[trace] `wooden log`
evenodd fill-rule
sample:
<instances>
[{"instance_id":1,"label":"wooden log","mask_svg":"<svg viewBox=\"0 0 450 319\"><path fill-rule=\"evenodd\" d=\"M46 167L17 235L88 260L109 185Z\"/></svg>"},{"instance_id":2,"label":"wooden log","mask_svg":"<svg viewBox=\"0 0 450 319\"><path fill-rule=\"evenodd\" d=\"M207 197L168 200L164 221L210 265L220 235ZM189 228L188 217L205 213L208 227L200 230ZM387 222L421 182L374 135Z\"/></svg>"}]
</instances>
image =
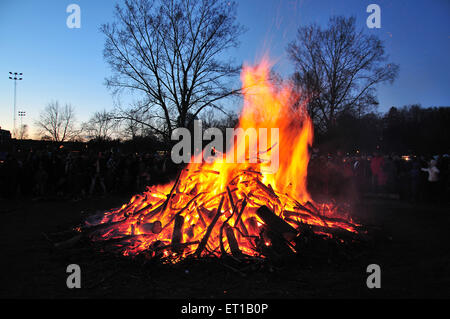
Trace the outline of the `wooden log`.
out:
<instances>
[{"instance_id":1,"label":"wooden log","mask_svg":"<svg viewBox=\"0 0 450 319\"><path fill-rule=\"evenodd\" d=\"M235 228L238 224L241 218L241 216L247 204L247 200L245 198L244 201L243 200L242 205L235 222L234 225Z\"/></svg>"},{"instance_id":2,"label":"wooden log","mask_svg":"<svg viewBox=\"0 0 450 319\"><path fill-rule=\"evenodd\" d=\"M313 216L318 218L322 221L324 225L330 227L330 224L340 223L341 225L351 229L357 229L359 225L353 224L349 221L343 218L329 217L322 215L317 214L305 207L300 205L300 206L294 208L310 213ZM290 212L285 211L284 213L286 213L287 212L286 217L290 217L294 216L295 212ZM299 213L301 219L303 214ZM305 218L303 219L307 220L309 219ZM297 205L299 205L298 202Z\"/></svg>"},{"instance_id":3,"label":"wooden log","mask_svg":"<svg viewBox=\"0 0 450 319\"><path fill-rule=\"evenodd\" d=\"M175 218L173 231L172 236L172 242L173 250L178 253L180 253L183 251L183 247L179 245L181 243L182 239L182 230L184 222L184 217L178 214Z\"/></svg>"},{"instance_id":4,"label":"wooden log","mask_svg":"<svg viewBox=\"0 0 450 319\"><path fill-rule=\"evenodd\" d=\"M260 181L258 180L256 180L257 184L259 187L261 189L271 198L276 201L279 202L279 198L278 197L273 191L273 189L268 187Z\"/></svg>"},{"instance_id":5,"label":"wooden log","mask_svg":"<svg viewBox=\"0 0 450 319\"><path fill-rule=\"evenodd\" d=\"M316 207L309 201L308 200L305 204L305 206L309 207L310 209L316 213L316 214L321 215L320 211L318 211L320 210L316 208L318 207Z\"/></svg>"},{"instance_id":6,"label":"wooden log","mask_svg":"<svg viewBox=\"0 0 450 319\"><path fill-rule=\"evenodd\" d=\"M219 205L215 216L208 227L206 232L198 246L195 252L196 257L200 257L201 254L206 245L208 240L211 233L221 214L221 211L224 200L224 196L222 196Z\"/></svg>"},{"instance_id":7,"label":"wooden log","mask_svg":"<svg viewBox=\"0 0 450 319\"><path fill-rule=\"evenodd\" d=\"M187 229L186 232L186 234L189 240L190 239L193 237L194 237L194 229L196 225L195 224L191 224Z\"/></svg>"},{"instance_id":8,"label":"wooden log","mask_svg":"<svg viewBox=\"0 0 450 319\"><path fill-rule=\"evenodd\" d=\"M164 213L171 199L172 195L174 191L178 185L180 178L180 177L182 174L183 170L181 170L178 175L169 194L166 199L166 200L163 204L161 212Z\"/></svg>"},{"instance_id":9,"label":"wooden log","mask_svg":"<svg viewBox=\"0 0 450 319\"><path fill-rule=\"evenodd\" d=\"M233 198L229 187L227 185L226 189L227 187L227 192L229 199L229 200L231 207L232 212L233 214L235 210L235 206Z\"/></svg>"},{"instance_id":10,"label":"wooden log","mask_svg":"<svg viewBox=\"0 0 450 319\"><path fill-rule=\"evenodd\" d=\"M297 232L294 227L290 225L281 218L273 213L267 206L263 205L257 209L256 214L261 218L271 231L278 233L284 237L288 240L292 240L296 236Z\"/></svg>"},{"instance_id":11,"label":"wooden log","mask_svg":"<svg viewBox=\"0 0 450 319\"><path fill-rule=\"evenodd\" d=\"M140 225L139 228L143 233L148 234L152 234L150 233L156 234L160 233L162 230L162 225L160 221L156 221L152 223L145 223Z\"/></svg>"},{"instance_id":12,"label":"wooden log","mask_svg":"<svg viewBox=\"0 0 450 319\"><path fill-rule=\"evenodd\" d=\"M123 219L119 221L102 223L91 226L84 226L80 227L81 232L90 234L96 231L101 230L110 226L117 226L127 221L126 219Z\"/></svg>"},{"instance_id":13,"label":"wooden log","mask_svg":"<svg viewBox=\"0 0 450 319\"><path fill-rule=\"evenodd\" d=\"M189 208L189 207L199 196L204 194L204 192L200 193L199 193L196 195L191 199L189 201L183 208L176 213L177 217L179 215L187 209Z\"/></svg>"},{"instance_id":14,"label":"wooden log","mask_svg":"<svg viewBox=\"0 0 450 319\"><path fill-rule=\"evenodd\" d=\"M271 230L267 230L267 236L269 237L270 241L270 248L272 248L279 256L279 257L292 255L294 253L285 237Z\"/></svg>"},{"instance_id":15,"label":"wooden log","mask_svg":"<svg viewBox=\"0 0 450 319\"><path fill-rule=\"evenodd\" d=\"M196 207L196 209L199 219L203 226L204 227L206 227L206 223L202 215L201 211L199 207Z\"/></svg>"},{"instance_id":16,"label":"wooden log","mask_svg":"<svg viewBox=\"0 0 450 319\"><path fill-rule=\"evenodd\" d=\"M310 214L315 216L316 214L316 213L302 205L298 202L296 200L296 204L297 206L293 209L296 209L304 211Z\"/></svg>"},{"instance_id":17,"label":"wooden log","mask_svg":"<svg viewBox=\"0 0 450 319\"><path fill-rule=\"evenodd\" d=\"M122 242L133 240L138 240L138 241L143 239L147 240L152 238L154 236L145 234L135 235L131 234L129 235L123 235L125 236L111 238L100 241L95 241L94 244L95 246L104 247L110 245L125 245Z\"/></svg>"},{"instance_id":18,"label":"wooden log","mask_svg":"<svg viewBox=\"0 0 450 319\"><path fill-rule=\"evenodd\" d=\"M243 221L242 222L242 218L239 224L242 231L244 235L248 237L249 235L248 231Z\"/></svg>"},{"instance_id":19,"label":"wooden log","mask_svg":"<svg viewBox=\"0 0 450 319\"><path fill-rule=\"evenodd\" d=\"M242 252L240 251L238 243L234 234L233 228L232 228L227 224L226 223L225 230L225 231L230 249L233 256L236 257L240 257L242 254Z\"/></svg>"},{"instance_id":20,"label":"wooden log","mask_svg":"<svg viewBox=\"0 0 450 319\"><path fill-rule=\"evenodd\" d=\"M137 212L136 215L138 214L142 216L141 217L140 220L145 222L145 221L149 220L162 211L164 204L164 202L157 205L155 205L151 207L148 206Z\"/></svg>"},{"instance_id":21,"label":"wooden log","mask_svg":"<svg viewBox=\"0 0 450 319\"><path fill-rule=\"evenodd\" d=\"M170 220L162 229L163 230L170 225L174 221L175 217L179 216L182 212L183 212L193 203L195 199L205 193L199 193L194 197L180 210L173 216Z\"/></svg>"},{"instance_id":22,"label":"wooden log","mask_svg":"<svg viewBox=\"0 0 450 319\"><path fill-rule=\"evenodd\" d=\"M253 234L259 234L259 230L258 221L256 217L255 216L251 216L247 218L246 217L245 224L246 224L249 231Z\"/></svg>"},{"instance_id":23,"label":"wooden log","mask_svg":"<svg viewBox=\"0 0 450 319\"><path fill-rule=\"evenodd\" d=\"M211 221L214 217L214 210L210 210L204 207L203 204L202 205L197 207L199 213L201 213L202 218L205 223L205 228L206 226L206 221Z\"/></svg>"},{"instance_id":24,"label":"wooden log","mask_svg":"<svg viewBox=\"0 0 450 319\"><path fill-rule=\"evenodd\" d=\"M229 226L228 221L232 218L235 213L236 210L231 193L231 192L228 186L227 187L228 195L229 197L229 201L232 207L232 211L231 215L227 218L225 222L223 222L220 228L219 238L220 244L221 255L226 255L226 252L224 248L223 241L223 230L225 226Z\"/></svg>"},{"instance_id":25,"label":"wooden log","mask_svg":"<svg viewBox=\"0 0 450 319\"><path fill-rule=\"evenodd\" d=\"M302 219L300 220L307 220L311 218L311 215L302 213L300 212L296 212L285 210L283 212L283 217L286 218L290 217Z\"/></svg>"},{"instance_id":26,"label":"wooden log","mask_svg":"<svg viewBox=\"0 0 450 319\"><path fill-rule=\"evenodd\" d=\"M352 229L356 229L358 225L355 225L350 222L349 221L342 218L331 217L314 215L308 215L303 213L297 212L287 211L283 211L283 216L286 218L299 218L304 221L307 221L312 219L317 218L324 222L324 224L328 225L329 224L337 224L335 223L341 224L346 227Z\"/></svg>"},{"instance_id":27,"label":"wooden log","mask_svg":"<svg viewBox=\"0 0 450 319\"><path fill-rule=\"evenodd\" d=\"M313 232L316 233L325 233L330 235L333 237L337 237L346 240L352 240L356 238L357 236L356 234L352 232L342 228L334 228L325 226L317 225L312 225L305 223L300 222L291 218L286 218L290 221L298 225L300 228L307 227Z\"/></svg>"},{"instance_id":28,"label":"wooden log","mask_svg":"<svg viewBox=\"0 0 450 319\"><path fill-rule=\"evenodd\" d=\"M160 221L156 221L153 223L152 232L155 234L157 234L161 232L162 230L162 223Z\"/></svg>"},{"instance_id":29,"label":"wooden log","mask_svg":"<svg viewBox=\"0 0 450 319\"><path fill-rule=\"evenodd\" d=\"M297 206L296 208L307 212L313 216L315 216L321 220L325 226L329 226L328 225L325 220L320 214L317 210L317 209L314 211L310 209L309 209L297 202ZM315 208L312 204L308 202L310 207L314 207L315 210Z\"/></svg>"}]
</instances>

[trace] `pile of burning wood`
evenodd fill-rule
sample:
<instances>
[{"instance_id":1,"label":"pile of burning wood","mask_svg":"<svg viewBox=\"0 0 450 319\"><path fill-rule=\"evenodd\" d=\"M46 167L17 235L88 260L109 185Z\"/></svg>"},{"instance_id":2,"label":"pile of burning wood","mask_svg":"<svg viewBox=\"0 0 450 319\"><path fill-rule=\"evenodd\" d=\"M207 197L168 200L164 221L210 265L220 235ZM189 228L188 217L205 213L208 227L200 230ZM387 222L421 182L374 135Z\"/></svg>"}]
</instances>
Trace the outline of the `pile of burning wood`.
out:
<instances>
[{"instance_id":1,"label":"pile of burning wood","mask_svg":"<svg viewBox=\"0 0 450 319\"><path fill-rule=\"evenodd\" d=\"M276 128L280 139L264 145L273 145L259 152L257 162L247 161L249 150L262 145L258 142L270 136L258 135L254 145L247 145L244 138L237 146L227 150L227 155L231 152L238 160L233 163L218 157L213 162L196 164L195 160L180 172L176 180L168 184L150 187L142 194L133 196L129 202L121 207L89 218L79 230L79 237L88 238L102 249L119 253L126 256L143 256L148 259L162 259L173 263L188 258L231 256L238 259L261 259L292 255L301 251L305 240L313 236L340 241L351 241L358 232L358 227L339 206L331 203L318 205L311 198L307 190L306 184L309 149L312 143L313 131L312 123L307 113L305 104L298 105L296 97L291 85L275 86L269 81L270 63L265 60L255 67L244 67L242 75L244 98L244 107L237 127L245 130L251 128ZM268 171L267 166L275 161L278 165L277 171Z\"/></svg>"},{"instance_id":2,"label":"pile of burning wood","mask_svg":"<svg viewBox=\"0 0 450 319\"><path fill-rule=\"evenodd\" d=\"M277 192L260 181L262 175L255 171L245 170L235 177L226 187L226 191L211 196L208 192L195 192L195 187L188 188L181 180L192 181L193 176L199 178L204 175L213 174L219 176L220 172L197 170L191 174L186 168L176 180L168 194L161 194L155 188L135 197L127 204L118 209L95 216L88 221L86 226L79 229L83 235L94 241L102 241L102 248L132 256L142 254L149 258L159 258L173 262L182 258L231 255L236 258L256 258L288 256L298 252L300 239L312 233L319 237L346 240L352 240L358 226L349 219L333 216L339 214L339 207L331 204L314 205L310 200L303 205L288 195Z\"/></svg>"}]
</instances>

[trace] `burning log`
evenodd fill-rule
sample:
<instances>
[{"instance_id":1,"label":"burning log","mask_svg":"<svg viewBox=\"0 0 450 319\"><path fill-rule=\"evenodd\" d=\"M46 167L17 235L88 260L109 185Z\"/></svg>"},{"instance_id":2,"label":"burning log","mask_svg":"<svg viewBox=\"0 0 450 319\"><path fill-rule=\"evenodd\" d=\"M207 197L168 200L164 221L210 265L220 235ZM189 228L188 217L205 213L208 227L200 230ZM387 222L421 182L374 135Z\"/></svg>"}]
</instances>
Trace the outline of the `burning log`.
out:
<instances>
[{"instance_id":1,"label":"burning log","mask_svg":"<svg viewBox=\"0 0 450 319\"><path fill-rule=\"evenodd\" d=\"M305 205L306 206L307 206L312 210L318 215L320 215L320 211L309 201L307 201Z\"/></svg>"},{"instance_id":2,"label":"burning log","mask_svg":"<svg viewBox=\"0 0 450 319\"><path fill-rule=\"evenodd\" d=\"M229 187L227 185L227 192L229 199L230 205L231 203L232 213L234 213L235 207L234 200Z\"/></svg>"},{"instance_id":3,"label":"burning log","mask_svg":"<svg viewBox=\"0 0 450 319\"><path fill-rule=\"evenodd\" d=\"M142 220L144 221L149 220L158 214L163 211L164 205L164 203L163 203L147 212L144 212L150 208L148 207L144 208L139 214L143 213L142 214Z\"/></svg>"},{"instance_id":4,"label":"burning log","mask_svg":"<svg viewBox=\"0 0 450 319\"><path fill-rule=\"evenodd\" d=\"M288 211L283 211L283 217L287 220L297 224L299 223L295 220L299 218L301 223L307 222L312 219L316 219L322 223L326 227L330 227L330 225L338 225L342 228L346 229L348 231L355 231L358 226L353 224L348 221L341 218L337 218L315 215L310 210L310 214L306 214L298 212Z\"/></svg>"},{"instance_id":5,"label":"burning log","mask_svg":"<svg viewBox=\"0 0 450 319\"><path fill-rule=\"evenodd\" d=\"M355 238L355 234L352 232L346 229L340 228L333 228L325 226L315 225L311 225L294 220L291 218L287 218L287 220L292 222L298 225L300 233L302 233L306 229L316 234L323 234L321 235L327 234L332 237L335 238L340 238L349 241L353 240Z\"/></svg>"},{"instance_id":6,"label":"burning log","mask_svg":"<svg viewBox=\"0 0 450 319\"><path fill-rule=\"evenodd\" d=\"M210 235L221 214L221 211L224 200L224 196L222 196L218 207L217 212L214 218L209 225L205 234L197 248L195 252L195 255L199 257L201 254L206 245Z\"/></svg>"},{"instance_id":7,"label":"burning log","mask_svg":"<svg viewBox=\"0 0 450 319\"><path fill-rule=\"evenodd\" d=\"M176 217L181 215L181 213L182 213L189 208L191 204L195 201L196 198L203 194L204 193L200 193L198 194L189 200L189 202L180 210L179 210L163 228L163 230L170 225L171 225L172 222Z\"/></svg>"},{"instance_id":8,"label":"burning log","mask_svg":"<svg viewBox=\"0 0 450 319\"><path fill-rule=\"evenodd\" d=\"M255 216L252 216L245 219L245 224L247 225L247 229L251 232L249 233L259 233L260 230L259 227L260 224Z\"/></svg>"},{"instance_id":9,"label":"burning log","mask_svg":"<svg viewBox=\"0 0 450 319\"><path fill-rule=\"evenodd\" d=\"M169 194L167 197L167 198L163 205L161 212L164 213L172 197L172 195L174 191L178 186L179 181L180 179L181 173L182 175L183 170L181 170L178 175L176 180L173 185Z\"/></svg>"},{"instance_id":10,"label":"burning log","mask_svg":"<svg viewBox=\"0 0 450 319\"><path fill-rule=\"evenodd\" d=\"M242 253L239 248L239 245L237 241L232 228L227 224L226 223L225 230L225 231L230 249L233 256L235 257L239 257L243 254Z\"/></svg>"},{"instance_id":11,"label":"burning log","mask_svg":"<svg viewBox=\"0 0 450 319\"><path fill-rule=\"evenodd\" d=\"M97 231L100 231L105 229L106 228L111 227L118 226L122 224L126 221L124 218L123 220L115 221L108 222L99 224L98 225L88 226L81 227L80 230L84 233L91 234Z\"/></svg>"},{"instance_id":12,"label":"burning log","mask_svg":"<svg viewBox=\"0 0 450 319\"><path fill-rule=\"evenodd\" d=\"M272 188L265 185L259 180L257 179L256 181L259 188L260 189L269 197L273 200L277 202L278 203L280 203L278 196L275 194Z\"/></svg>"},{"instance_id":13,"label":"burning log","mask_svg":"<svg viewBox=\"0 0 450 319\"><path fill-rule=\"evenodd\" d=\"M289 211L285 210L284 212L283 210L283 216L284 218L288 218L292 217L294 218L298 218L302 220L307 220L312 217L311 216L310 214L306 214L298 212Z\"/></svg>"},{"instance_id":14,"label":"burning log","mask_svg":"<svg viewBox=\"0 0 450 319\"><path fill-rule=\"evenodd\" d=\"M202 215L201 209L198 207L196 207L196 211L200 221L203 227L206 227L206 223Z\"/></svg>"},{"instance_id":15,"label":"burning log","mask_svg":"<svg viewBox=\"0 0 450 319\"><path fill-rule=\"evenodd\" d=\"M232 218L234 214L236 209L233 198L231 194L231 192L228 186L227 187L227 191L229 199L229 201L231 205L231 213L230 215L222 225L220 229L219 237L220 243L219 242L220 246L221 254L225 256L226 252L223 245L223 239L222 241L223 235L223 231L225 226L229 227L228 221Z\"/></svg>"},{"instance_id":16,"label":"burning log","mask_svg":"<svg viewBox=\"0 0 450 319\"><path fill-rule=\"evenodd\" d=\"M172 239L173 250L178 253L181 253L184 249L178 245L182 242L182 230L184 222L184 217L178 214L175 218L174 226L173 230Z\"/></svg>"},{"instance_id":17,"label":"burning log","mask_svg":"<svg viewBox=\"0 0 450 319\"><path fill-rule=\"evenodd\" d=\"M242 204L241 208L236 219L234 226L235 228L238 225L241 219L242 214L247 204L247 200L245 198Z\"/></svg>"},{"instance_id":18,"label":"burning log","mask_svg":"<svg viewBox=\"0 0 450 319\"><path fill-rule=\"evenodd\" d=\"M255 212L264 222L268 226L270 230L277 233L281 235L288 240L292 240L297 234L297 232L294 228L281 218L273 213L267 206L262 206Z\"/></svg>"},{"instance_id":19,"label":"burning log","mask_svg":"<svg viewBox=\"0 0 450 319\"><path fill-rule=\"evenodd\" d=\"M287 256L293 255L294 251L291 247L290 243L286 239L286 238L275 232L267 228L264 235L267 236L270 241L270 243L265 242L261 243L263 248L262 251L266 254L272 258L277 259Z\"/></svg>"},{"instance_id":20,"label":"burning log","mask_svg":"<svg viewBox=\"0 0 450 319\"><path fill-rule=\"evenodd\" d=\"M281 218L273 213L267 206L262 206L257 209L256 214L262 219L265 224L265 226L261 235L262 237L260 246L263 253L274 259L277 259L283 256L288 256L293 254L294 252L289 245L289 242L295 238L298 232L290 225ZM267 237L271 244L267 243L265 237Z\"/></svg>"},{"instance_id":21,"label":"burning log","mask_svg":"<svg viewBox=\"0 0 450 319\"><path fill-rule=\"evenodd\" d=\"M162 230L162 225L160 221L156 221L152 223L145 223L140 225L140 229L143 233L148 234L152 233L155 234L159 234Z\"/></svg>"}]
</instances>

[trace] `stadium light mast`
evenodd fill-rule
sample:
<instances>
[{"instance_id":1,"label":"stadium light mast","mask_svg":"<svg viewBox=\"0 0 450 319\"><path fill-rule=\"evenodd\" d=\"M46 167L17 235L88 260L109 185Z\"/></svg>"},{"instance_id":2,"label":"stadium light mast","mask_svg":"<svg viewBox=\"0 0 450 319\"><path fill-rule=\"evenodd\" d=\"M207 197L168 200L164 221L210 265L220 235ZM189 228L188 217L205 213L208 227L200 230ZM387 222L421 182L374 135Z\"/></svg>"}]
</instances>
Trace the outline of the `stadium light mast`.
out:
<instances>
[{"instance_id":1,"label":"stadium light mast","mask_svg":"<svg viewBox=\"0 0 450 319\"><path fill-rule=\"evenodd\" d=\"M20 118L20 124L19 133L19 137L22 141L24 132L23 125L22 121L25 116L26 116L26 112L24 111L18 111L18 115Z\"/></svg>"},{"instance_id":2,"label":"stadium light mast","mask_svg":"<svg viewBox=\"0 0 450 319\"><path fill-rule=\"evenodd\" d=\"M17 81L19 81L23 79L22 74L23 76L23 73L13 72L9 72L9 78L10 80L14 80L14 107L13 126L13 135L15 139L16 137L16 95Z\"/></svg>"}]
</instances>

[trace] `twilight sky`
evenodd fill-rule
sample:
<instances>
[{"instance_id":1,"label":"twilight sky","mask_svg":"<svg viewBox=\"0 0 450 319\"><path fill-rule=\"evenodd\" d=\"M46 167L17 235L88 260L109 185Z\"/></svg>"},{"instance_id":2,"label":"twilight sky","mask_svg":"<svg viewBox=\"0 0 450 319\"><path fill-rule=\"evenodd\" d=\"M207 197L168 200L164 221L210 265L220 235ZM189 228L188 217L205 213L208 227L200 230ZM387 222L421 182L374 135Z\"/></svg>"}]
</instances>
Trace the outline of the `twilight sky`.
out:
<instances>
[{"instance_id":1,"label":"twilight sky","mask_svg":"<svg viewBox=\"0 0 450 319\"><path fill-rule=\"evenodd\" d=\"M276 69L286 76L294 72L285 52L287 44L294 39L298 26L315 22L325 26L331 15L356 16L358 27L379 36L384 42L391 61L400 65L400 73L393 85L382 85L377 89L381 112L385 112L389 107L417 103L425 107L450 105L450 6L450 0L272 0L238 0L238 19L248 30L241 38L241 48L228 52L239 62L256 62L262 53L268 52L271 58L277 61ZM102 56L104 37L99 31L99 25L113 21L113 8L116 1L106 0L0 0L0 128L12 130L13 114L14 82L8 79L8 71L24 73L23 80L17 83L17 111L27 111L23 123L32 126L40 111L52 100L57 100L61 103L70 103L75 107L78 121L86 121L94 111L113 109L113 98L103 83L110 71ZM366 7L373 2L381 7L381 29L368 29L366 25ZM66 7L73 2L81 7L81 29L69 29L66 25ZM123 100L131 100L130 96L124 96ZM236 111L241 105L235 105Z\"/></svg>"}]
</instances>

